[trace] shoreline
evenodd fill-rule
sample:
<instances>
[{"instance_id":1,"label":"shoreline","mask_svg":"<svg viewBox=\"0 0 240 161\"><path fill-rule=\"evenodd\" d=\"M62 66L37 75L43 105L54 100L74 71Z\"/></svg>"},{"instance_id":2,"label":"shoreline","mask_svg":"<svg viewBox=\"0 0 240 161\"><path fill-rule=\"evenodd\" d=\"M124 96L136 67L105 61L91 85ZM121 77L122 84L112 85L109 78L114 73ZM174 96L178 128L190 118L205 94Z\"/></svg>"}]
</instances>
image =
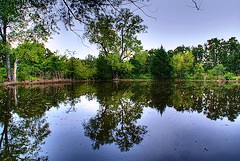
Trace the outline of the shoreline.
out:
<instances>
[{"instance_id":1,"label":"shoreline","mask_svg":"<svg viewBox=\"0 0 240 161\"><path fill-rule=\"evenodd\" d=\"M80 80L62 79L52 79L50 80L44 80L32 81L14 82L6 82L0 83L0 86L9 86L22 85L26 85L43 84L56 84L73 83L90 82L126 82L146 82L163 81L168 81L185 82L210 82L227 83L236 83L240 82L240 80L239 79L235 80L228 80L224 79L214 80L200 80L176 79L159 80L153 79L121 79L103 80Z\"/></svg>"},{"instance_id":2,"label":"shoreline","mask_svg":"<svg viewBox=\"0 0 240 161\"><path fill-rule=\"evenodd\" d=\"M69 83L85 82L92 82L96 80L78 80L62 79L52 79L50 80L45 80L31 81L15 82L4 82L0 85L7 86L23 85L27 85L42 84L54 84Z\"/></svg>"}]
</instances>

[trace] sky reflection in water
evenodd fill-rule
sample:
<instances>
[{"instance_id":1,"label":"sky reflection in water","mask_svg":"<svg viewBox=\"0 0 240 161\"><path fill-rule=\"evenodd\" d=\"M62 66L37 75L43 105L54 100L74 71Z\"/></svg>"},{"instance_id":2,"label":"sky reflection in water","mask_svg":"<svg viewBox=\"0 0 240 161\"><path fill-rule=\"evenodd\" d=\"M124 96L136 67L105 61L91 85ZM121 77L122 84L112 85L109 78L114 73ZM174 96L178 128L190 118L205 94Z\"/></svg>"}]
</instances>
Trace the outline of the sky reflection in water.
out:
<instances>
[{"instance_id":1,"label":"sky reflection in water","mask_svg":"<svg viewBox=\"0 0 240 161\"><path fill-rule=\"evenodd\" d=\"M148 131L143 140L139 145L135 145L128 152L121 152L116 143L106 144L97 150L93 150L94 141L91 141L88 137L84 136L84 129L82 124L87 121L96 114L97 106L93 108L95 111L86 109L87 104L79 103L77 106L77 111L73 113L66 113L66 107L61 107L60 110L53 110L48 113L50 125L51 135L46 141L50 143L43 146L50 160L79 160L76 158L82 158L82 160L150 160L154 161L161 160L214 160L218 158L217 160L238 160L240 143L239 135L240 133L238 120L234 123L227 120L226 119L215 121L208 119L202 114L185 112L181 113L172 108L167 108L163 115L160 115L156 110L148 108L144 109L141 120L138 120L137 124L144 125L146 126Z\"/></svg>"},{"instance_id":2,"label":"sky reflection in water","mask_svg":"<svg viewBox=\"0 0 240 161\"><path fill-rule=\"evenodd\" d=\"M215 84L207 85L200 84L150 83L124 83L116 84L108 83L106 84L83 84L41 88L37 87L26 88L20 87L16 88L17 94L17 105L11 101L11 105L7 109L8 101L2 104L6 106L1 106L1 131L8 129L9 142L7 145L3 134L1 144L1 158L7 159L16 156L20 158L38 158L42 160L58 161L73 160L93 161L110 160L124 160L131 161L140 160L159 161L163 160L174 161L182 160L186 161L199 160L215 160L222 161L229 160L234 161L240 159L240 137L238 98L239 98L238 86L220 86ZM11 136L26 138L34 138L36 135L24 135L19 129L26 131L30 129L35 129L35 133L40 135L36 138L42 138L42 143L36 144L38 148L28 148L29 151L38 151L37 155L30 155L33 153L21 152L16 152L6 147L9 145L18 147L25 144L17 144ZM34 97L38 93L44 93L45 97L39 100L39 97ZM11 129L12 125L16 125L17 133ZM23 98L29 94L33 96L30 98ZM12 99L14 98L14 92L2 91L13 94ZM10 118L5 116L15 113ZM35 111L30 114L26 111ZM225 98L230 98L228 102ZM9 122L5 122L7 117ZM14 116L20 116L18 119ZM21 125L18 120L22 121Z\"/></svg>"}]
</instances>

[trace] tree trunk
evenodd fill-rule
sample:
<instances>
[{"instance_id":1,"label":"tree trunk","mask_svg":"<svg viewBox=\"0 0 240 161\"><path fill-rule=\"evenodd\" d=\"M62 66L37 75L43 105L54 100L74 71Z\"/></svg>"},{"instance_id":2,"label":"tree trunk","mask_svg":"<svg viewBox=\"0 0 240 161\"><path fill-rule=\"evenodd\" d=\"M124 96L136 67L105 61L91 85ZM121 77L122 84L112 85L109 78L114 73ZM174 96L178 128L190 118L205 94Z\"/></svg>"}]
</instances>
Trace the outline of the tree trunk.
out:
<instances>
[{"instance_id":1,"label":"tree trunk","mask_svg":"<svg viewBox=\"0 0 240 161\"><path fill-rule=\"evenodd\" d=\"M6 63L7 77L7 81L10 82L11 82L11 70L10 61L10 57L9 52L7 46L7 23L4 23L2 32L1 33L2 41L4 48L4 52L6 56Z\"/></svg>"},{"instance_id":2,"label":"tree trunk","mask_svg":"<svg viewBox=\"0 0 240 161\"><path fill-rule=\"evenodd\" d=\"M2 116L4 119L3 130L1 134L0 143L0 149L5 149L8 153L9 151L9 144L8 146L9 142L8 135L9 128L9 124L11 117L10 109L11 107L11 91L12 90L8 89L8 93L6 102L6 106L4 106L3 112L3 116Z\"/></svg>"},{"instance_id":3,"label":"tree trunk","mask_svg":"<svg viewBox=\"0 0 240 161\"><path fill-rule=\"evenodd\" d=\"M18 103L17 94L17 89L15 85L12 90L13 90L13 98L15 109L19 108L18 107Z\"/></svg>"},{"instance_id":4,"label":"tree trunk","mask_svg":"<svg viewBox=\"0 0 240 161\"><path fill-rule=\"evenodd\" d=\"M7 81L10 82L12 81L11 76L11 70L10 61L10 57L9 53L6 53L6 63L7 77Z\"/></svg>"},{"instance_id":5,"label":"tree trunk","mask_svg":"<svg viewBox=\"0 0 240 161\"><path fill-rule=\"evenodd\" d=\"M113 80L118 80L118 71L114 71L113 74Z\"/></svg>"},{"instance_id":6,"label":"tree trunk","mask_svg":"<svg viewBox=\"0 0 240 161\"><path fill-rule=\"evenodd\" d=\"M16 58L14 62L13 75L12 81L15 82L17 81L17 67L18 59Z\"/></svg>"}]
</instances>

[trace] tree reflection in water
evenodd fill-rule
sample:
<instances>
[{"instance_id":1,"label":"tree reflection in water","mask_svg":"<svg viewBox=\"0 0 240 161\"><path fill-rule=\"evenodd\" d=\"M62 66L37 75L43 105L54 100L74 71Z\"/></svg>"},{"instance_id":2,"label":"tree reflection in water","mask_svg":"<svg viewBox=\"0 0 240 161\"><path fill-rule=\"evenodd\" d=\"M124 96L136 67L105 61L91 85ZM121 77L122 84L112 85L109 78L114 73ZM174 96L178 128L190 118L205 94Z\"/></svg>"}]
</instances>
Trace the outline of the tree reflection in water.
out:
<instances>
[{"instance_id":1,"label":"tree reflection in water","mask_svg":"<svg viewBox=\"0 0 240 161\"><path fill-rule=\"evenodd\" d=\"M42 106L36 106L33 104L31 105L26 102L25 103L21 102L25 99L25 96L23 100L20 92L17 97L17 92L15 86L1 91L0 96L1 94L0 114L1 112L0 122L2 129L0 143L0 150L1 154L0 156L0 160L48 160L48 157L44 156L38 156L41 149L40 145L44 144L44 141L48 136L50 134L49 125L46 121L46 119L43 114L46 110L42 110ZM32 95L31 99L34 99L34 95ZM27 108L32 110L22 110ZM19 101L17 100L19 96ZM42 111L43 113L39 112Z\"/></svg>"},{"instance_id":2,"label":"tree reflection in water","mask_svg":"<svg viewBox=\"0 0 240 161\"><path fill-rule=\"evenodd\" d=\"M93 149L98 149L105 144L115 144L119 147L120 151L129 151L133 146L141 143L148 131L146 126L138 123L142 116L144 108L152 108L158 110L162 116L166 108L173 108L177 111L182 112L195 112L203 114L209 119L214 120L226 118L231 121L235 121L240 113L240 86L237 84L228 84L220 85L216 83L192 82L135 82L115 83L109 82L105 83L102 82L88 83L66 85L17 87L0 89L0 130L3 130L0 134L0 160L47 160L48 156L39 156L41 145L51 132L45 114L51 107L59 108L61 103L67 105L67 113L74 112L78 109L74 106L81 101L81 96L85 96L89 100L95 99L99 104L99 109L96 115L91 118L83 124L85 136L89 137L93 141L92 145Z\"/></svg>"},{"instance_id":3,"label":"tree reflection in water","mask_svg":"<svg viewBox=\"0 0 240 161\"><path fill-rule=\"evenodd\" d=\"M238 116L239 116L240 112L240 88L238 84L226 84L222 85L214 83L203 84L197 83L191 82L193 83L176 84L174 91L172 95L172 103L173 107L178 111L190 111L194 112L195 111L199 113L203 113L208 119L214 120L226 118L231 121L235 121Z\"/></svg>"},{"instance_id":4,"label":"tree reflection in water","mask_svg":"<svg viewBox=\"0 0 240 161\"><path fill-rule=\"evenodd\" d=\"M130 99L133 95L133 91L127 89L123 90L123 89L119 90L117 86L114 91L112 90L105 93L107 95L102 95L99 97L103 97L99 101L101 105L96 116L92 118L87 122L83 123L85 131L85 135L89 137L93 142L93 149L99 149L101 145L115 143L121 151L129 151L134 144L138 144L142 141L144 136L147 132L147 127L143 125L138 125L137 120L141 118L143 111L143 105L140 103L134 102ZM99 88L98 91L102 91Z\"/></svg>"}]
</instances>

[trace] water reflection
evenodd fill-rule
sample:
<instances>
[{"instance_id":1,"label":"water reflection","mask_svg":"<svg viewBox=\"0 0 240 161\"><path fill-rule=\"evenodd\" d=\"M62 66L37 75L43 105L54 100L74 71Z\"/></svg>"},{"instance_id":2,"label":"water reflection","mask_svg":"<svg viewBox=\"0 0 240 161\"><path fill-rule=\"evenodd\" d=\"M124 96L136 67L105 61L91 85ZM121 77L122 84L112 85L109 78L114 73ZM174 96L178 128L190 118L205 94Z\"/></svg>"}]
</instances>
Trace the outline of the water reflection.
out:
<instances>
[{"instance_id":1,"label":"water reflection","mask_svg":"<svg viewBox=\"0 0 240 161\"><path fill-rule=\"evenodd\" d=\"M99 101L101 105L96 116L92 118L87 122L83 124L85 131L85 135L91 138L92 142L93 149L99 149L101 145L114 143L118 145L119 149L122 151L129 151L134 144L138 144L142 141L144 136L147 132L147 127L143 125L137 125L137 120L140 119L143 112L143 105L139 102L133 102L131 98L134 94L132 90L128 89L122 90L115 86L115 90L107 91L103 96L102 94L98 97L98 94L103 93L101 92L97 93L96 98L101 98ZM104 89L98 88L97 91L104 91Z\"/></svg>"},{"instance_id":2,"label":"water reflection","mask_svg":"<svg viewBox=\"0 0 240 161\"><path fill-rule=\"evenodd\" d=\"M228 118L228 120L233 121L239 116L240 110L239 104L240 102L240 93L238 84L231 84L233 85L227 84L223 85L215 84L196 85L195 83L189 83L187 84L179 85L179 84L175 86L174 92L172 96L173 97L172 102L173 107L178 111L196 111L199 113L203 113L208 118L212 120L222 119L224 118Z\"/></svg>"},{"instance_id":3,"label":"water reflection","mask_svg":"<svg viewBox=\"0 0 240 161\"><path fill-rule=\"evenodd\" d=\"M49 129L49 125L46 121L46 119L43 114L46 109L42 109L42 106L37 106L35 101L30 101L35 98L34 95L26 101L25 95L21 94L27 94L21 92L17 93L17 89L13 87L12 88L1 90L0 97L1 98L0 111L1 116L0 119L1 128L0 149L1 154L0 156L0 160L46 160L49 158L46 156L39 156L39 151L41 150L40 145L44 144L44 141L49 135L51 133ZM33 103L30 107L30 102ZM29 108L28 111L24 109Z\"/></svg>"},{"instance_id":4,"label":"water reflection","mask_svg":"<svg viewBox=\"0 0 240 161\"><path fill-rule=\"evenodd\" d=\"M239 84L230 84L220 85L216 83L192 82L185 83L163 82L156 82L104 83L92 83L46 86L13 87L0 89L0 128L1 132L0 145L0 160L35 160L47 160L48 156L39 155L42 145L49 136L51 132L47 121L46 114L51 108L60 109L60 104L64 104L67 108L65 112L69 114L77 111L77 104L81 102L81 96L85 96L89 100L95 100L100 104L96 114L89 119L82 122L85 137L86 136L91 140L92 148L96 150L107 144L116 145L120 151L129 151L135 146L142 143L148 131L148 127L138 122L142 117L144 108L151 108L157 110L163 116L167 108L172 108L179 112L195 112L203 114L207 119L216 120L226 118L234 123L240 112L240 95Z\"/></svg>"}]
</instances>

